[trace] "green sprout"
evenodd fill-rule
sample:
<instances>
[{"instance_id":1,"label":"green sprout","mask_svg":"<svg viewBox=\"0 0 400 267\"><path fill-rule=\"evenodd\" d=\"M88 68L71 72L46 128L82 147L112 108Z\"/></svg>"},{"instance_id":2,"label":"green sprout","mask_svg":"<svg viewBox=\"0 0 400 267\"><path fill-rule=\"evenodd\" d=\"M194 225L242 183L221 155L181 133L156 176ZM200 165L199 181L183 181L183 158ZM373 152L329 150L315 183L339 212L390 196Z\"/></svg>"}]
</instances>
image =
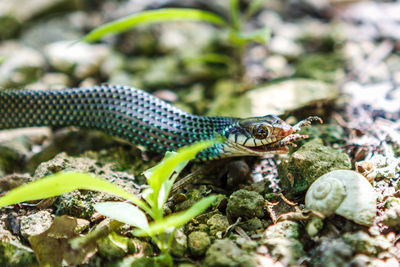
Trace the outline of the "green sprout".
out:
<instances>
[{"instance_id":1,"label":"green sprout","mask_svg":"<svg viewBox=\"0 0 400 267\"><path fill-rule=\"evenodd\" d=\"M268 27L256 29L249 32L243 29L245 24L253 14L260 10L265 0L255 0L251 2L245 11L241 15L239 5L239 0L229 0L230 19L227 19L215 13L196 9L186 8L168 8L144 11L109 22L96 28L87 34L82 40L86 42L92 42L100 40L104 37L122 33L138 26L161 23L181 21L198 21L213 24L228 32L227 37L227 41L235 47L235 58L239 61L239 65L242 69L242 59L245 46L251 42L255 42L265 44L269 41L270 35L270 31ZM201 56L206 60L215 60L228 66L232 66L232 60L227 61L225 57L217 57L214 53L209 56L205 55Z\"/></svg>"},{"instance_id":2,"label":"green sprout","mask_svg":"<svg viewBox=\"0 0 400 267\"><path fill-rule=\"evenodd\" d=\"M171 191L172 186L179 174L189 161L196 157L197 153L219 142L218 140L200 142L180 149L176 152L169 152L159 164L143 173L146 177L149 188L143 192L142 200L131 194L125 190L111 183L86 173L76 173L70 172L58 173L16 188L7 193L6 195L0 198L0 207L11 205L21 202L42 199L56 196L79 189L99 191L115 195L130 202L104 202L95 204L94 208L101 214L115 220L134 226L133 234L140 237L149 236L160 250L167 264L172 266L173 262L168 250L171 244L176 230L207 209L216 199L215 195L208 196L199 201L187 210L164 216L163 212L163 208Z\"/></svg>"}]
</instances>

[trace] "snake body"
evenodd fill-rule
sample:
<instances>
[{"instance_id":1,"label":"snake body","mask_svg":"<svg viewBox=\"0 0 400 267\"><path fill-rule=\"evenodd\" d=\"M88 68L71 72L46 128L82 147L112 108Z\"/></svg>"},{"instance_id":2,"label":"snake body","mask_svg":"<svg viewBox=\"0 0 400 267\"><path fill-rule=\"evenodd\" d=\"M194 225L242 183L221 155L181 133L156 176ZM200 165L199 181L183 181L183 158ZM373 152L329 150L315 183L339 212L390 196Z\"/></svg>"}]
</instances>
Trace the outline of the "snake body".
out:
<instances>
[{"instance_id":1,"label":"snake body","mask_svg":"<svg viewBox=\"0 0 400 267\"><path fill-rule=\"evenodd\" d=\"M224 143L218 144L200 153L197 159L204 160L230 156L259 155L278 151L276 143L293 132L292 127L275 116L256 117L244 119L216 116L200 116L191 114L181 110L139 89L126 86L99 85L87 88L70 88L62 90L0 90L0 129L5 129L38 126L74 126L91 129L97 129L126 140L132 143L144 146L148 149L160 153L176 150L181 147L198 141L212 139L218 136L224 136L228 140Z\"/></svg>"}]
</instances>

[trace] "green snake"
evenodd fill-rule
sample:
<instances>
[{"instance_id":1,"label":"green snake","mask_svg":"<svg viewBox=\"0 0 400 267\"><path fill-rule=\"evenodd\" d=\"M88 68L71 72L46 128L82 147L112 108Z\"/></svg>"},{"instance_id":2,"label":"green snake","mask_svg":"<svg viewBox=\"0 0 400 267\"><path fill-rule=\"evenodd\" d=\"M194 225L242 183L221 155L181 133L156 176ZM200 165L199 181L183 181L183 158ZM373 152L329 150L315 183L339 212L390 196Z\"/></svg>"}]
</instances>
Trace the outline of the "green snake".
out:
<instances>
[{"instance_id":1,"label":"green snake","mask_svg":"<svg viewBox=\"0 0 400 267\"><path fill-rule=\"evenodd\" d=\"M271 115L243 119L237 118L217 116L204 116L194 115L181 110L142 90L126 86L99 85L87 88L69 88L62 90L0 90L0 129L6 129L39 126L53 126L57 127L72 126L100 130L114 136L122 138L134 144L143 146L149 150L161 153L168 151L173 151L183 146L203 140L209 140L220 136L225 137L225 142L217 144L203 151L196 157L200 160L207 160L225 157L242 156L259 156L271 153L284 153L288 151L287 145L292 145L292 141L307 138L307 136L295 134L304 125L308 126L315 116L291 126L276 116Z\"/></svg>"}]
</instances>

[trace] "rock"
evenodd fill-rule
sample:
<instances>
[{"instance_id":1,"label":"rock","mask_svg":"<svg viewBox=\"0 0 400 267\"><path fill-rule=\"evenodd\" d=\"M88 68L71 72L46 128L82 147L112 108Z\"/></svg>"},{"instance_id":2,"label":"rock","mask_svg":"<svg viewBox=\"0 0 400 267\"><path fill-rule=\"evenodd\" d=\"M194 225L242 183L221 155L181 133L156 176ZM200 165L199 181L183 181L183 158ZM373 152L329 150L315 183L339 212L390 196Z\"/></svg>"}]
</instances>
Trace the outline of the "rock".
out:
<instances>
[{"instance_id":1,"label":"rock","mask_svg":"<svg viewBox=\"0 0 400 267\"><path fill-rule=\"evenodd\" d=\"M173 87L173 85L187 83L191 78L187 76L184 72L180 67L180 63L178 59L174 56L169 55L167 56L162 56L152 59L140 57L130 59L127 63L127 67L134 73L132 84L138 87L141 86L142 88L165 87Z\"/></svg>"},{"instance_id":2,"label":"rock","mask_svg":"<svg viewBox=\"0 0 400 267\"><path fill-rule=\"evenodd\" d=\"M302 79L298 78L285 81L262 85L245 93L241 96L233 99L225 90L223 95L226 102L221 108L213 110L209 115L219 115L239 117L264 116L268 114L278 115L298 109L307 105L315 103L319 101L332 102L338 95L338 90L326 83L319 81L308 79ZM230 87L234 90L234 86Z\"/></svg>"},{"instance_id":3,"label":"rock","mask_svg":"<svg viewBox=\"0 0 400 267\"><path fill-rule=\"evenodd\" d=\"M38 235L44 232L49 229L53 221L53 218L50 212L46 210L43 210L27 216L22 216L21 219L20 229L21 233L22 236L27 239L31 236L36 235Z\"/></svg>"},{"instance_id":4,"label":"rock","mask_svg":"<svg viewBox=\"0 0 400 267\"><path fill-rule=\"evenodd\" d=\"M105 257L109 259L114 258L120 258L126 255L129 251L129 238L122 236L119 235L114 232L113 232L101 239L97 240L97 245L100 253Z\"/></svg>"},{"instance_id":5,"label":"rock","mask_svg":"<svg viewBox=\"0 0 400 267\"><path fill-rule=\"evenodd\" d=\"M233 193L230 197L228 201L227 208L226 212L228 217L233 219L233 220L239 217L242 217L242 219L249 219L255 217L264 217L264 200L262 196L258 193L253 191L249 191L242 189Z\"/></svg>"},{"instance_id":6,"label":"rock","mask_svg":"<svg viewBox=\"0 0 400 267\"><path fill-rule=\"evenodd\" d=\"M0 178L0 192L5 192L17 187L23 185L32 181L32 177L28 174L23 174L13 173ZM1 173L0 175L1 177Z\"/></svg>"},{"instance_id":7,"label":"rock","mask_svg":"<svg viewBox=\"0 0 400 267\"><path fill-rule=\"evenodd\" d=\"M45 65L45 61L42 55L37 51L33 49L28 47L24 47L18 44L11 42L4 42L0 47L0 57L4 57L5 61L0 66L0 87L6 88L15 87L22 87L22 86L35 81L40 77L43 71Z\"/></svg>"},{"instance_id":8,"label":"rock","mask_svg":"<svg viewBox=\"0 0 400 267\"><path fill-rule=\"evenodd\" d=\"M353 257L353 252L352 247L343 240L339 238L335 239L324 237L322 237L319 241L315 249L316 256L313 260L313 266L321 267L324 266L345 266L349 264Z\"/></svg>"},{"instance_id":9,"label":"rock","mask_svg":"<svg viewBox=\"0 0 400 267\"><path fill-rule=\"evenodd\" d=\"M100 69L102 74L107 77L113 77L116 73L120 73L124 71L126 62L124 55L118 53L113 51L113 52L109 53L111 54L105 58L101 65Z\"/></svg>"},{"instance_id":10,"label":"rock","mask_svg":"<svg viewBox=\"0 0 400 267\"><path fill-rule=\"evenodd\" d=\"M294 72L293 68L289 65L285 57L278 55L270 55L264 60L263 65L267 71L269 76L273 79L285 77L288 77L294 73Z\"/></svg>"},{"instance_id":11,"label":"rock","mask_svg":"<svg viewBox=\"0 0 400 267\"><path fill-rule=\"evenodd\" d=\"M37 80L37 81L26 86L27 88L32 89L40 90L47 89L63 89L71 86L71 82L68 75L67 75L63 73L47 73Z\"/></svg>"},{"instance_id":12,"label":"rock","mask_svg":"<svg viewBox=\"0 0 400 267\"><path fill-rule=\"evenodd\" d=\"M386 251L393 246L389 239L388 241L383 235L372 236L367 233L362 231L360 231L353 233L344 233L343 238L356 252L365 254L371 256L375 256L382 252Z\"/></svg>"},{"instance_id":13,"label":"rock","mask_svg":"<svg viewBox=\"0 0 400 267\"><path fill-rule=\"evenodd\" d=\"M271 52L276 54L285 56L287 58L291 59L296 58L302 54L303 54L303 48L293 40L292 39L281 36L272 37L269 43L268 46Z\"/></svg>"},{"instance_id":14,"label":"rock","mask_svg":"<svg viewBox=\"0 0 400 267\"><path fill-rule=\"evenodd\" d=\"M36 259L35 255L32 249L22 244L16 237L11 234L8 230L4 229L3 225L1 223L0 228L0 255L1 253L0 262L0 266L39 266Z\"/></svg>"},{"instance_id":15,"label":"rock","mask_svg":"<svg viewBox=\"0 0 400 267\"><path fill-rule=\"evenodd\" d=\"M104 165L93 159L85 157L78 157L76 158L67 156L65 153L61 153L51 160L43 163L39 165L34 174L34 178L38 179L62 171L67 171L88 172L103 178L125 189L133 194L137 194L137 190L138 186L134 183L135 178L127 173L114 171L112 165L108 164ZM67 214L76 217L89 219L94 211L93 205L99 202L112 200L116 200L116 197L108 194L94 191L81 191L75 190L75 191L61 195L57 199L54 204L56 205L58 214Z\"/></svg>"},{"instance_id":16,"label":"rock","mask_svg":"<svg viewBox=\"0 0 400 267\"><path fill-rule=\"evenodd\" d=\"M33 2L29 0L14 0L12 1L2 1L0 4L0 15L7 14L15 18L21 22L25 22L32 18L51 10L53 11L59 9L65 11L69 9L75 8L79 6L79 1L59 0L37 0Z\"/></svg>"},{"instance_id":17,"label":"rock","mask_svg":"<svg viewBox=\"0 0 400 267\"><path fill-rule=\"evenodd\" d=\"M24 24L31 19L44 14L49 11L61 11L65 12L70 9L76 9L79 5L79 1L59 0L37 0L34 2L27 0L17 0L7 1L0 1L0 25L3 25L0 29L0 39L9 39L16 36L19 31Z\"/></svg>"},{"instance_id":18,"label":"rock","mask_svg":"<svg viewBox=\"0 0 400 267\"><path fill-rule=\"evenodd\" d=\"M347 154L342 153L330 147L324 146L320 139L314 139L304 145L294 153L290 155L288 160L283 162L279 165L278 172L282 187L290 195L295 195L303 192L319 177L332 170L339 169L351 169L351 162Z\"/></svg>"},{"instance_id":19,"label":"rock","mask_svg":"<svg viewBox=\"0 0 400 267\"><path fill-rule=\"evenodd\" d=\"M19 38L21 42L36 49L41 50L47 45L56 42L64 40L79 40L86 33L87 29L92 29L98 20L97 16L89 16L83 11L79 11L68 13L65 10L56 16L53 15L42 18L26 27ZM73 0L72 2L77 0Z\"/></svg>"},{"instance_id":20,"label":"rock","mask_svg":"<svg viewBox=\"0 0 400 267\"><path fill-rule=\"evenodd\" d=\"M170 248L170 252L173 256L183 258L186 251L188 246L188 242L187 240L188 238L181 228L176 231Z\"/></svg>"},{"instance_id":21,"label":"rock","mask_svg":"<svg viewBox=\"0 0 400 267\"><path fill-rule=\"evenodd\" d=\"M71 73L76 77L80 79L84 79L97 73L100 69L101 65L105 59L109 56L111 52L109 46L98 44L89 44L81 42L79 43L73 43L70 41L58 41L60 42L55 42L48 45L44 48L44 52L49 59L51 65L57 70L62 72Z\"/></svg>"},{"instance_id":22,"label":"rock","mask_svg":"<svg viewBox=\"0 0 400 267\"><path fill-rule=\"evenodd\" d=\"M0 25L2 25L2 27L0 27L0 40L3 40L10 39L16 36L19 31L21 27L21 24L19 20L11 15L3 12L2 6L5 1L0 2ZM8 1L11 2L13 1Z\"/></svg>"},{"instance_id":23,"label":"rock","mask_svg":"<svg viewBox=\"0 0 400 267\"><path fill-rule=\"evenodd\" d=\"M213 25L193 22L174 22L166 24L161 24L157 25L157 30L159 31L158 44L158 48L162 53L171 52L175 52L179 54L199 54L207 50L214 41L216 41L217 35L217 31Z\"/></svg>"},{"instance_id":24,"label":"rock","mask_svg":"<svg viewBox=\"0 0 400 267\"><path fill-rule=\"evenodd\" d=\"M247 254L246 252L241 250L233 241L226 239L221 239L223 240L218 240L213 243L209 248L206 253L205 261L204 262L205 266L214 267L226 267L243 266L250 267L257 266L256 260L254 258L251 254Z\"/></svg>"},{"instance_id":25,"label":"rock","mask_svg":"<svg viewBox=\"0 0 400 267\"><path fill-rule=\"evenodd\" d=\"M392 227L396 227L400 226L400 198L391 196L385 202L383 214L380 215L379 220L380 222L384 224Z\"/></svg>"},{"instance_id":26,"label":"rock","mask_svg":"<svg viewBox=\"0 0 400 267\"><path fill-rule=\"evenodd\" d=\"M209 220L208 218L207 225L209 226L210 232L211 235L215 235L219 232L221 232L226 231L229 225L228 218L225 216L221 214L214 214Z\"/></svg>"},{"instance_id":27,"label":"rock","mask_svg":"<svg viewBox=\"0 0 400 267\"><path fill-rule=\"evenodd\" d=\"M246 231L255 231L259 229L263 228L263 224L261 220L259 218L255 217L256 218L251 218L248 220L244 222L240 223L240 226Z\"/></svg>"},{"instance_id":28,"label":"rock","mask_svg":"<svg viewBox=\"0 0 400 267\"><path fill-rule=\"evenodd\" d=\"M206 252L211 243L211 242L210 238L207 233L199 231L194 231L189 234L188 239L188 246L189 250L193 256L198 257L203 256Z\"/></svg>"},{"instance_id":29,"label":"rock","mask_svg":"<svg viewBox=\"0 0 400 267\"><path fill-rule=\"evenodd\" d=\"M269 252L272 257L279 260L283 265L292 265L297 263L299 259L305 255L302 243L298 239L300 238L299 229L299 224L295 222L291 221L282 221L268 227L264 233L263 242L269 249Z\"/></svg>"}]
</instances>

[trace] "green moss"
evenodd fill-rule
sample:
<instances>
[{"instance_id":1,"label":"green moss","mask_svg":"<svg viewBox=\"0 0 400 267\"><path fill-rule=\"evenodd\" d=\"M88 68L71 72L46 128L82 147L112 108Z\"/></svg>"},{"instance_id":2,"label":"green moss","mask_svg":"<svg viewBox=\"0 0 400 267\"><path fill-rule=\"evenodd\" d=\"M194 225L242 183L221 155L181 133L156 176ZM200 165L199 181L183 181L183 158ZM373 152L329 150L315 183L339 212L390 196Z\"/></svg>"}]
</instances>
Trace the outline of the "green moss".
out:
<instances>
[{"instance_id":1,"label":"green moss","mask_svg":"<svg viewBox=\"0 0 400 267\"><path fill-rule=\"evenodd\" d=\"M314 139L304 145L290 156L288 160L281 163L278 169L279 177L281 181L282 187L287 193L290 196L296 195L305 192L310 185L319 177L328 172L337 169L351 169L351 161L347 154L341 152L333 148L329 147L323 145L321 139Z\"/></svg>"}]
</instances>

